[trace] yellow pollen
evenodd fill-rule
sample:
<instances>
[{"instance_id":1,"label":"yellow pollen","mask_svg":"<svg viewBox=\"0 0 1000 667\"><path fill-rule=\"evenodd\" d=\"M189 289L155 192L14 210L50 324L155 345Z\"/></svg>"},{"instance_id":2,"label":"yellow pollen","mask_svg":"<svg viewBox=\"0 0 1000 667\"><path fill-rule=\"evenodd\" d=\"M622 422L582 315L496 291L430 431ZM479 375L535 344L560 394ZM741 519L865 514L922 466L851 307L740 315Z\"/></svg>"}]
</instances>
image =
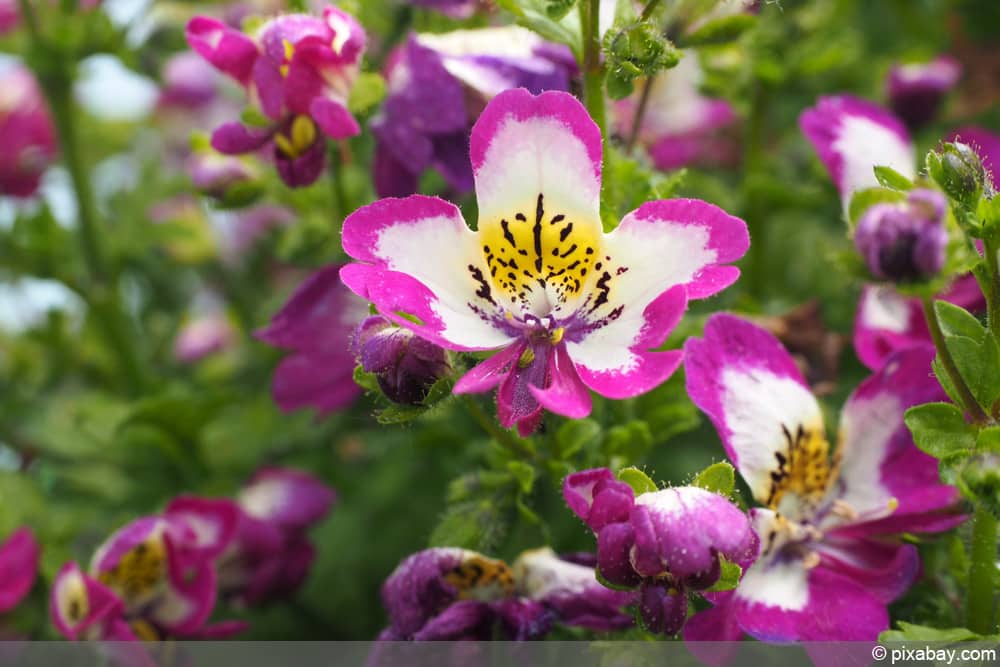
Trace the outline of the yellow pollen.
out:
<instances>
[{"instance_id":1,"label":"yellow pollen","mask_svg":"<svg viewBox=\"0 0 1000 667\"><path fill-rule=\"evenodd\" d=\"M887 506L890 512L894 512L898 509L899 505L899 501L895 496L889 499Z\"/></svg>"},{"instance_id":2,"label":"yellow pollen","mask_svg":"<svg viewBox=\"0 0 1000 667\"><path fill-rule=\"evenodd\" d=\"M291 128L291 136L293 145L299 150L304 152L308 148L315 142L316 136L316 128L312 120L308 117L303 115L298 115L293 121Z\"/></svg>"},{"instance_id":3,"label":"yellow pollen","mask_svg":"<svg viewBox=\"0 0 1000 667\"><path fill-rule=\"evenodd\" d=\"M282 134L278 133L274 137L275 142L279 150L285 155L291 157L296 157L295 149L290 140Z\"/></svg>"},{"instance_id":4,"label":"yellow pollen","mask_svg":"<svg viewBox=\"0 0 1000 667\"><path fill-rule=\"evenodd\" d=\"M153 626L149 622L139 619L132 622L131 627L137 637L143 641L158 641L160 638Z\"/></svg>"},{"instance_id":5,"label":"yellow pollen","mask_svg":"<svg viewBox=\"0 0 1000 667\"><path fill-rule=\"evenodd\" d=\"M553 331L550 336L550 341L552 345L556 345L560 343L563 338L565 332L563 327L559 327Z\"/></svg>"},{"instance_id":6,"label":"yellow pollen","mask_svg":"<svg viewBox=\"0 0 1000 667\"><path fill-rule=\"evenodd\" d=\"M520 357L518 361L518 368L523 369L529 366L533 362L535 358L535 354L531 348L526 348L524 352Z\"/></svg>"},{"instance_id":7,"label":"yellow pollen","mask_svg":"<svg viewBox=\"0 0 1000 667\"><path fill-rule=\"evenodd\" d=\"M505 314L505 318L510 321L514 320L514 316L512 312L506 310Z\"/></svg>"},{"instance_id":8,"label":"yellow pollen","mask_svg":"<svg viewBox=\"0 0 1000 667\"><path fill-rule=\"evenodd\" d=\"M294 54L294 46L291 42L286 39L283 39L282 42L284 50L284 55L286 60L291 60Z\"/></svg>"}]
</instances>

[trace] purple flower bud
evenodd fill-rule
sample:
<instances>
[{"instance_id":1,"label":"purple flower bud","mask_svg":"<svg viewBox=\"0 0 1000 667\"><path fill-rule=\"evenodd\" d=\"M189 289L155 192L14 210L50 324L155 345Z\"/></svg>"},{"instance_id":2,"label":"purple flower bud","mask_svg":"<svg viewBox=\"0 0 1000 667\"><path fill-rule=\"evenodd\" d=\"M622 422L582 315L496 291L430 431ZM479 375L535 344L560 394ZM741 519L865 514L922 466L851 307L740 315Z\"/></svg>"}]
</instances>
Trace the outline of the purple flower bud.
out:
<instances>
[{"instance_id":1,"label":"purple flower bud","mask_svg":"<svg viewBox=\"0 0 1000 667\"><path fill-rule=\"evenodd\" d=\"M211 149L195 151L188 159L186 165L187 170L196 189L207 196L222 200L226 200L236 186L243 184L248 184L255 175L254 171L246 161L238 157L220 154Z\"/></svg>"},{"instance_id":2,"label":"purple flower bud","mask_svg":"<svg viewBox=\"0 0 1000 667\"><path fill-rule=\"evenodd\" d=\"M681 588L671 588L669 584L655 581L647 581L640 587L639 611L645 628L651 632L668 635L673 635L680 631L686 621L688 602L686 593Z\"/></svg>"},{"instance_id":3,"label":"purple flower bud","mask_svg":"<svg viewBox=\"0 0 1000 667\"><path fill-rule=\"evenodd\" d=\"M863 214L855 232L855 245L873 275L884 280L907 282L926 280L938 274L945 262L948 237L943 223L948 203L942 194L934 190L916 189L911 192L905 202L875 204Z\"/></svg>"},{"instance_id":4,"label":"purple flower bud","mask_svg":"<svg viewBox=\"0 0 1000 667\"><path fill-rule=\"evenodd\" d=\"M193 52L184 52L171 57L166 63L162 71L163 86L159 101L161 106L189 109L196 109L212 101L215 97L221 78L211 65Z\"/></svg>"},{"instance_id":5,"label":"purple flower bud","mask_svg":"<svg viewBox=\"0 0 1000 667\"><path fill-rule=\"evenodd\" d=\"M937 112L943 98L959 81L962 69L957 60L947 56L941 56L927 63L903 64L896 65L890 69L887 81L888 94L891 108L911 128L919 128L932 120Z\"/></svg>"},{"instance_id":6,"label":"purple flower bud","mask_svg":"<svg viewBox=\"0 0 1000 667\"><path fill-rule=\"evenodd\" d=\"M365 371L376 375L380 387L387 397L394 402L411 405L419 405L425 398L432 384L451 371L445 350L434 344L416 336L408 330L396 326L383 316L373 316L362 322L352 342L352 349Z\"/></svg>"}]
</instances>

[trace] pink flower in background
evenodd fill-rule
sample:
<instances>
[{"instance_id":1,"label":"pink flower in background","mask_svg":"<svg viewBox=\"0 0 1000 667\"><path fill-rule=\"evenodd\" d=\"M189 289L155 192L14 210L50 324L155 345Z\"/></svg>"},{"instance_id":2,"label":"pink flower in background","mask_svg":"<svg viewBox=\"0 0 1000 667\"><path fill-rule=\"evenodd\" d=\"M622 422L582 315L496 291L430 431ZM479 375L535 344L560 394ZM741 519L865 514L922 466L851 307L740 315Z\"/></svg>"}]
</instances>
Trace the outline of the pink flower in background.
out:
<instances>
[{"instance_id":1,"label":"pink flower in background","mask_svg":"<svg viewBox=\"0 0 1000 667\"><path fill-rule=\"evenodd\" d=\"M212 146L226 155L248 153L269 145L281 178L291 187L310 185L318 178L325 165L326 147L323 134L335 140L359 134L360 128L347 107L347 101L357 75L366 39L364 31L352 16L335 7L326 6L322 18L301 14L282 15L266 21L250 37L214 18L199 16L192 19L187 26L187 39L192 48L214 66L244 86L256 105L252 112L260 117L249 124L237 121L228 122L215 130L212 137Z\"/></svg>"},{"instance_id":2,"label":"pink flower in background","mask_svg":"<svg viewBox=\"0 0 1000 667\"><path fill-rule=\"evenodd\" d=\"M22 527L12 533L0 544L0 615L11 611L26 597L33 587L38 571L40 556L40 547L30 528Z\"/></svg>"},{"instance_id":3,"label":"pink flower in background","mask_svg":"<svg viewBox=\"0 0 1000 667\"><path fill-rule=\"evenodd\" d=\"M234 343L235 331L232 324L224 313L218 312L197 317L187 322L181 329L174 342L173 356L181 363L193 363L213 354L220 352L228 348Z\"/></svg>"},{"instance_id":4,"label":"pink flower in background","mask_svg":"<svg viewBox=\"0 0 1000 667\"><path fill-rule=\"evenodd\" d=\"M916 448L902 417L909 407L946 398L931 371L934 350L916 346L889 357L881 371L862 383L848 400L842 412L837 450L831 460L822 411L790 355L770 333L738 318L723 313L709 318L703 340L691 339L685 344L687 393L715 424L727 453L761 507L750 512L760 542L755 562L745 572L736 590L717 595L714 608L695 615L685 626L686 640L737 640L745 633L763 641L874 641L889 625L888 604L907 590L920 572L917 548L898 539L900 534L944 531L965 520L952 512L959 497L956 488L940 484L936 460Z\"/></svg>"},{"instance_id":5,"label":"pink flower in background","mask_svg":"<svg viewBox=\"0 0 1000 667\"><path fill-rule=\"evenodd\" d=\"M272 384L272 396L281 410L289 411L312 406L322 415L349 406L361 393L361 389L352 381L356 360L350 348L352 335L359 324L368 314L365 303L353 295L339 279L340 265L331 265L312 274L296 290L284 306L272 319L270 324L256 333L257 338L271 345L291 351L276 368Z\"/></svg>"},{"instance_id":6,"label":"pink flower in background","mask_svg":"<svg viewBox=\"0 0 1000 667\"><path fill-rule=\"evenodd\" d=\"M891 109L911 128L915 129L927 124L935 117L945 96L958 84L962 73L962 67L958 61L948 56L939 56L933 60L923 63L897 64L890 69L886 84Z\"/></svg>"},{"instance_id":7,"label":"pink flower in background","mask_svg":"<svg viewBox=\"0 0 1000 667\"><path fill-rule=\"evenodd\" d=\"M22 66L12 66L0 73L0 143L3 147L0 157L0 194L19 197L30 197L38 190L42 175L54 159L57 151L55 132L44 100L32 73Z\"/></svg>"},{"instance_id":8,"label":"pink flower in background","mask_svg":"<svg viewBox=\"0 0 1000 667\"><path fill-rule=\"evenodd\" d=\"M344 267L340 275L352 290L373 302L384 317L447 349L497 351L458 381L455 393L496 390L500 424L530 434L546 409L575 419L591 412L590 389L613 399L634 396L656 387L671 375L681 361L680 351L656 351L681 317L690 298L707 298L733 283L740 271L727 263L741 258L749 244L745 223L707 202L685 199L648 202L625 217L615 231L605 235L599 215L602 147L599 130L577 99L563 92L549 92L534 96L521 89L502 92L486 107L471 133L471 155L479 208L478 232L470 231L456 206L437 198L416 195L403 199L383 199L360 209L344 220L343 249L358 262Z\"/></svg>"},{"instance_id":9,"label":"pink flower in background","mask_svg":"<svg viewBox=\"0 0 1000 667\"><path fill-rule=\"evenodd\" d=\"M418 7L422 7L435 10L456 19L463 19L472 16L475 12L480 3L479 0L406 0L411 4Z\"/></svg>"},{"instance_id":10,"label":"pink flower in background","mask_svg":"<svg viewBox=\"0 0 1000 667\"><path fill-rule=\"evenodd\" d=\"M690 165L730 165L738 159L738 148L734 134L738 119L732 106L726 101L705 96L699 91L704 75L696 53L684 56L677 66L657 75L648 85L652 86L638 135L638 142L645 147L655 166L662 170L671 170ZM637 108L643 92L641 88L630 97L615 104L613 108L615 125L619 133L628 138L632 135Z\"/></svg>"}]
</instances>

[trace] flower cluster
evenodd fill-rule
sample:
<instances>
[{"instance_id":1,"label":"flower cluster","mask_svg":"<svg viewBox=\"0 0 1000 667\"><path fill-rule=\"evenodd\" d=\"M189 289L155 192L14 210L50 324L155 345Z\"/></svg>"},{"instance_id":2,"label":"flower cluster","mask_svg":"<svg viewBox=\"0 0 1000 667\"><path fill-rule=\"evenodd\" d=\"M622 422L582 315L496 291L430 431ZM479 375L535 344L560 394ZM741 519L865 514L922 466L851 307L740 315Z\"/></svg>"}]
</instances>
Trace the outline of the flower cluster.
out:
<instances>
[{"instance_id":1,"label":"flower cluster","mask_svg":"<svg viewBox=\"0 0 1000 667\"><path fill-rule=\"evenodd\" d=\"M654 633L675 634L683 627L688 615L688 591L708 589L720 579L722 557L737 563L747 562L758 544L746 515L725 497L695 486L674 487L635 495L630 485L615 479L610 469L602 468L573 473L563 481L563 495L570 509L582 519L597 537L597 567L604 580L615 586L639 589L639 611L645 627Z\"/></svg>"},{"instance_id":2,"label":"flower cluster","mask_svg":"<svg viewBox=\"0 0 1000 667\"><path fill-rule=\"evenodd\" d=\"M886 607L912 584L921 569L917 548L898 539L904 533L926 533L947 530L965 519L952 511L958 499L957 490L939 482L936 460L916 448L902 418L910 406L945 398L930 370L933 351L920 347L900 351L888 359L881 370L857 387L843 408L837 449L831 457L822 412L790 355L771 334L739 318L719 313L708 320L703 340L691 339L685 344L687 393L715 424L729 457L762 507L750 511L759 544L756 556L735 590L717 595L714 608L693 616L684 629L689 640L736 640L744 633L765 641L872 641L890 625Z\"/></svg>"},{"instance_id":3,"label":"flower cluster","mask_svg":"<svg viewBox=\"0 0 1000 667\"><path fill-rule=\"evenodd\" d=\"M604 234L600 214L602 135L581 104L569 94L551 91L535 96L522 89L502 92L489 103L471 132L470 149L479 209L478 232L470 231L456 206L437 198L416 195L403 199L383 199L356 211L344 221L343 249L358 262L344 267L340 277L354 292L371 301L384 317L447 349L499 351L464 375L454 387L455 394L496 390L500 423L527 435L539 425L544 409L576 419L591 413L590 389L613 399L634 396L657 386L673 373L682 358L678 351L656 351L687 308L688 300L712 296L735 281L740 271L727 263L741 258L749 243L745 223L709 203L688 199L651 201L625 216L614 232Z\"/></svg>"},{"instance_id":4,"label":"flower cluster","mask_svg":"<svg viewBox=\"0 0 1000 667\"><path fill-rule=\"evenodd\" d=\"M513 565L464 549L446 547L427 549L407 557L382 585L382 599L391 623L379 636L380 640L440 641L466 639L488 640L498 636L507 640L537 639L547 634L555 624L605 631L629 627L633 620L622 608L635 600L631 594L608 590L596 580L593 568L563 559L547 548L526 551L517 558Z\"/></svg>"},{"instance_id":5,"label":"flower cluster","mask_svg":"<svg viewBox=\"0 0 1000 667\"><path fill-rule=\"evenodd\" d=\"M220 594L249 604L294 591L304 579L314 554L304 531L326 514L334 497L331 491L306 473L282 469L265 469L259 473L235 500L183 496L171 501L162 513L136 519L112 534L95 552L87 572L74 562L67 563L58 573L51 590L51 616L58 630L69 639L98 639L119 641L156 640L167 638L224 638L244 630L245 623L230 621L208 624Z\"/></svg>"},{"instance_id":6,"label":"flower cluster","mask_svg":"<svg viewBox=\"0 0 1000 667\"><path fill-rule=\"evenodd\" d=\"M469 158L469 130L487 102L503 90L522 87L536 93L546 90L568 90L576 65L569 48L545 42L525 28L510 27L457 31L441 34L415 34L393 52L386 68L388 96L370 127L377 143L373 166L375 186L380 196L405 196L417 192L421 175L429 167L436 169L455 192L464 193L473 189L473 173Z\"/></svg>"},{"instance_id":7,"label":"flower cluster","mask_svg":"<svg viewBox=\"0 0 1000 667\"><path fill-rule=\"evenodd\" d=\"M260 106L243 115L246 122L232 121L217 128L212 137L212 146L224 154L242 154L270 146L280 177L291 187L310 185L317 179L325 166L326 148L321 133L332 139L340 139L359 134L360 128L346 105L359 70L359 63L367 41L364 31L352 16L335 7L326 6L322 18L301 14L282 15L264 22L250 37L218 20L204 16L194 17L187 26L187 39L193 49L218 69L240 83Z\"/></svg>"}]
</instances>

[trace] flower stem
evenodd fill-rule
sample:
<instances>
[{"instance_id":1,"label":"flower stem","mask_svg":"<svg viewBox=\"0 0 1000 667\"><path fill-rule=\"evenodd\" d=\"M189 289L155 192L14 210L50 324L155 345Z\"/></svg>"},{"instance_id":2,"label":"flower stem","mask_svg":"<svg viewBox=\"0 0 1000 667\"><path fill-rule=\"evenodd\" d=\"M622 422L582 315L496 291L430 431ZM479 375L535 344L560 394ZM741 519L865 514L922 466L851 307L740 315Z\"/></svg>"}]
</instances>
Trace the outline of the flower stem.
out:
<instances>
[{"instance_id":1,"label":"flower stem","mask_svg":"<svg viewBox=\"0 0 1000 667\"><path fill-rule=\"evenodd\" d=\"M959 397L962 408L971 415L974 422L978 424L984 424L989 422L989 418L973 395L958 369L950 352L947 348L937 315L933 306L933 300L929 297L924 297L922 301L925 318L933 340L940 362Z\"/></svg>"},{"instance_id":2,"label":"flower stem","mask_svg":"<svg viewBox=\"0 0 1000 667\"><path fill-rule=\"evenodd\" d=\"M606 113L604 91L605 72L601 57L599 17L600 0L582 0L580 6L583 37L583 59L584 97L587 110L601 131L602 143L606 144ZM608 150L604 150L605 161Z\"/></svg>"},{"instance_id":3,"label":"flower stem","mask_svg":"<svg viewBox=\"0 0 1000 667\"><path fill-rule=\"evenodd\" d=\"M987 300L988 324L989 330L996 337L1000 338L1000 267L998 267L998 248L993 238L986 238L984 242L984 253L989 274L984 293Z\"/></svg>"},{"instance_id":4,"label":"flower stem","mask_svg":"<svg viewBox=\"0 0 1000 667\"><path fill-rule=\"evenodd\" d=\"M751 293L758 298L763 296L765 278L768 272L767 260L768 256L768 247L764 219L765 215L758 201L759 197L752 192L752 185L756 179L756 174L764 170L765 156L763 151L767 108L767 96L761 84L756 82L753 89L745 143L744 170L744 185L745 217L749 230L751 242L747 255L747 279Z\"/></svg>"},{"instance_id":5,"label":"flower stem","mask_svg":"<svg viewBox=\"0 0 1000 667\"><path fill-rule=\"evenodd\" d=\"M972 525L971 563L969 568L966 607L967 617L966 621L969 628L979 634L991 634L995 632L994 621L994 580L996 565L997 519L986 508L979 506L975 512Z\"/></svg>"},{"instance_id":6,"label":"flower stem","mask_svg":"<svg viewBox=\"0 0 1000 667\"><path fill-rule=\"evenodd\" d=\"M649 102L653 85L653 78L651 77L645 81L633 119L631 130L627 141L626 152L630 155L633 151L641 131L641 127Z\"/></svg>"},{"instance_id":7,"label":"flower stem","mask_svg":"<svg viewBox=\"0 0 1000 667\"><path fill-rule=\"evenodd\" d=\"M81 154L76 121L78 114L72 97L73 81L71 62L51 62L43 71L36 72L39 84L46 98L58 135L63 162L70 176L77 207L77 229L82 253L92 283L86 293L87 302L108 345L116 355L128 389L132 394L141 391L145 383L139 356L133 343L134 337L121 306L115 283L109 270L102 244L102 232L88 169ZM48 49L38 29L37 20L28 0L20 0L20 8L32 42L32 48L53 60L61 56L58 51Z\"/></svg>"},{"instance_id":8,"label":"flower stem","mask_svg":"<svg viewBox=\"0 0 1000 667\"><path fill-rule=\"evenodd\" d=\"M641 12L639 21L643 21L648 20L652 15L661 2L661 0L649 0L649 1Z\"/></svg>"},{"instance_id":9,"label":"flower stem","mask_svg":"<svg viewBox=\"0 0 1000 667\"><path fill-rule=\"evenodd\" d=\"M330 142L328 150L329 171L332 199L334 219L341 224L348 211L347 196L344 188L342 166L343 162L339 142Z\"/></svg>"},{"instance_id":10,"label":"flower stem","mask_svg":"<svg viewBox=\"0 0 1000 667\"><path fill-rule=\"evenodd\" d=\"M464 401L469 412L483 430L500 444L518 457L530 458L535 454L521 439L498 427L471 395L464 395Z\"/></svg>"}]
</instances>

